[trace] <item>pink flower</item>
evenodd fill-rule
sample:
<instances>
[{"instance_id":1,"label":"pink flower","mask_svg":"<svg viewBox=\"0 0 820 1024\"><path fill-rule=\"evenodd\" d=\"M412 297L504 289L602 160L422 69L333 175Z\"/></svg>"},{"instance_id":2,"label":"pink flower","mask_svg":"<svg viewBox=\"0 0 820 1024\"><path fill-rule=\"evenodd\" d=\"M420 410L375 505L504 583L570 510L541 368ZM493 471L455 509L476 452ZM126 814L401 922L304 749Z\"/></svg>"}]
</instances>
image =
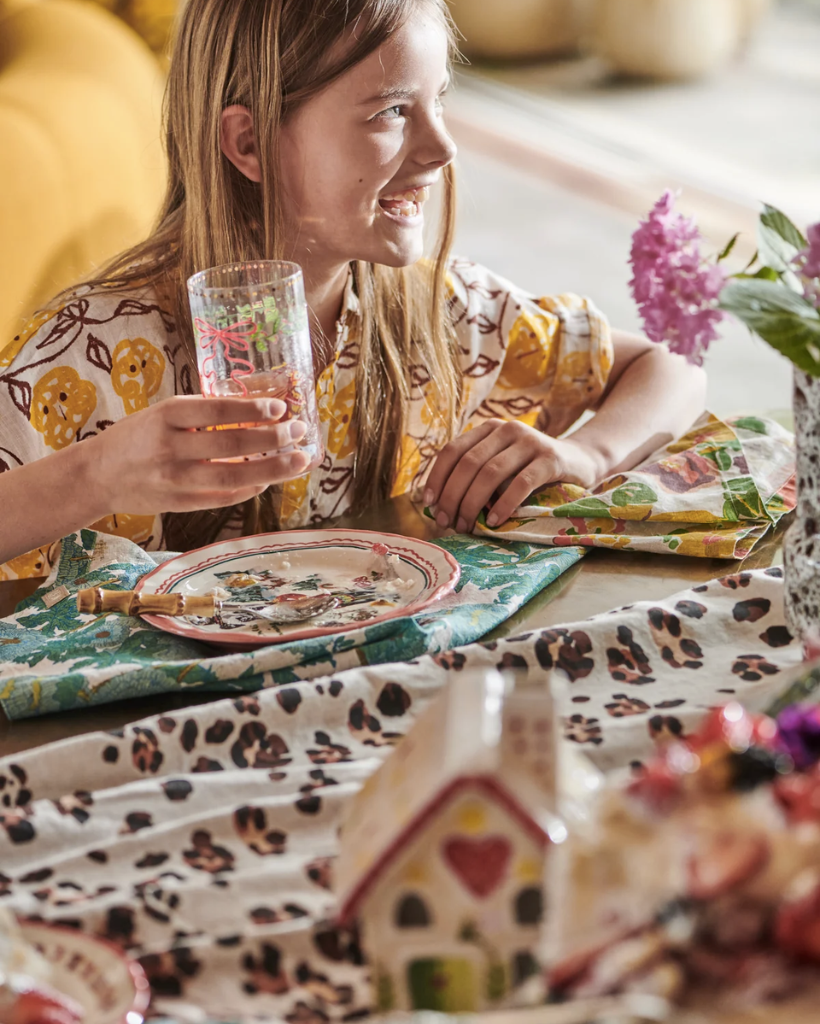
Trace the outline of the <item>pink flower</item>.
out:
<instances>
[{"instance_id":1,"label":"pink flower","mask_svg":"<svg viewBox=\"0 0 820 1024\"><path fill-rule=\"evenodd\" d=\"M811 226L807 230L808 247L799 252L794 262L798 269L798 273L802 281L805 298L820 309L820 222Z\"/></svg>"},{"instance_id":2,"label":"pink flower","mask_svg":"<svg viewBox=\"0 0 820 1024\"><path fill-rule=\"evenodd\" d=\"M634 233L630 259L634 275L629 285L639 308L648 338L657 343L667 342L671 351L683 354L691 362L701 366L708 345L719 336L717 326L726 316L716 305L726 281L726 275L719 265L706 263L700 251L701 235L693 220L674 211L675 197L668 189Z\"/></svg>"}]
</instances>

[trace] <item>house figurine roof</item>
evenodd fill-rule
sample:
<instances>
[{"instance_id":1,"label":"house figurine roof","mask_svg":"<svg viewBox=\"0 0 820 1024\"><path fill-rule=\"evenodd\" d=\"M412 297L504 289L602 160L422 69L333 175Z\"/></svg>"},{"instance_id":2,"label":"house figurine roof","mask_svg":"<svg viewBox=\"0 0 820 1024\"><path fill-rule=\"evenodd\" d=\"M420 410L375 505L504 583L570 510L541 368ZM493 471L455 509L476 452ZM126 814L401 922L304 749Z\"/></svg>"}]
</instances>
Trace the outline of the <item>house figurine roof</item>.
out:
<instances>
[{"instance_id":1,"label":"house figurine roof","mask_svg":"<svg viewBox=\"0 0 820 1024\"><path fill-rule=\"evenodd\" d=\"M549 681L545 678L526 686L512 684L493 671L479 674L469 673L455 675L444 692L425 710L382 767L373 774L352 801L342 828L341 852L335 867L335 885L341 921L354 920L361 904L390 864L409 842L458 791L471 786L502 806L539 842L561 842L567 833L558 815L556 735ZM582 772L582 786L596 786L598 775L591 767Z\"/></svg>"}]
</instances>

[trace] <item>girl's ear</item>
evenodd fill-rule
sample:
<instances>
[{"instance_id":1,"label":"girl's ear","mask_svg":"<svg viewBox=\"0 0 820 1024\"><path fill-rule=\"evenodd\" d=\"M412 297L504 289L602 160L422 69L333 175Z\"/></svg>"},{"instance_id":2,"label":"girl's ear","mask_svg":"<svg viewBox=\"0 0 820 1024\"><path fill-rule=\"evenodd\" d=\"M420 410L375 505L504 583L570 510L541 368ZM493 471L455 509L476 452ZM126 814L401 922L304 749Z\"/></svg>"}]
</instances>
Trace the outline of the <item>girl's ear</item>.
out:
<instances>
[{"instance_id":1,"label":"girl's ear","mask_svg":"<svg viewBox=\"0 0 820 1024\"><path fill-rule=\"evenodd\" d=\"M223 153L239 171L252 181L261 182L261 171L251 113L246 107L239 105L232 105L223 110L221 117L221 148Z\"/></svg>"}]
</instances>

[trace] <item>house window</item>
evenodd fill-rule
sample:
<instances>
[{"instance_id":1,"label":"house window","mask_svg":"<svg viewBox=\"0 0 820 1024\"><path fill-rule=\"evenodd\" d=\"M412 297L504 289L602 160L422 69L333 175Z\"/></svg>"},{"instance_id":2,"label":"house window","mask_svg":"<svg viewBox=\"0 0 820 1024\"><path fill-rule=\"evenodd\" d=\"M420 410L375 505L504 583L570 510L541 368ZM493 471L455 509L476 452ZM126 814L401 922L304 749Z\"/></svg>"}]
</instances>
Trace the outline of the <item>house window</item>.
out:
<instances>
[{"instance_id":1,"label":"house window","mask_svg":"<svg viewBox=\"0 0 820 1024\"><path fill-rule=\"evenodd\" d=\"M532 976L538 973L540 969L538 964L530 951L522 951L515 954L513 958L512 967L513 987L517 987Z\"/></svg>"},{"instance_id":2,"label":"house window","mask_svg":"<svg viewBox=\"0 0 820 1024\"><path fill-rule=\"evenodd\" d=\"M543 901L542 890L538 887L531 886L520 891L515 900L515 918L518 924L535 925L540 922L543 914Z\"/></svg>"},{"instance_id":3,"label":"house window","mask_svg":"<svg viewBox=\"0 0 820 1024\"><path fill-rule=\"evenodd\" d=\"M401 899L396 908L395 919L396 926L400 928L411 928L428 927L431 922L431 916L425 903L418 895L410 894Z\"/></svg>"}]
</instances>

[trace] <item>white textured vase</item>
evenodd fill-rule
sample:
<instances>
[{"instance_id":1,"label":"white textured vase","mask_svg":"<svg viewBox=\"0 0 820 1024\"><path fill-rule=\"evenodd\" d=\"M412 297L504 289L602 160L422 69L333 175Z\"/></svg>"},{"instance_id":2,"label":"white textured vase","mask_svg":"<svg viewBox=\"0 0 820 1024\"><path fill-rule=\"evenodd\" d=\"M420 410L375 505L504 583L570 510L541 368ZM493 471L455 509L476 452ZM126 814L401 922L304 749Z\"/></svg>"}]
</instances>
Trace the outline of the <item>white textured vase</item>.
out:
<instances>
[{"instance_id":1,"label":"white textured vase","mask_svg":"<svg viewBox=\"0 0 820 1024\"><path fill-rule=\"evenodd\" d=\"M593 0L590 6L587 43L591 51L619 73L661 79L679 79L694 78L711 73L726 64L737 51L744 30L742 0Z\"/></svg>"},{"instance_id":2,"label":"white textured vase","mask_svg":"<svg viewBox=\"0 0 820 1024\"><path fill-rule=\"evenodd\" d=\"M792 634L804 642L820 629L820 379L795 369L793 406L797 448L797 505L796 518L784 541L785 597L787 623Z\"/></svg>"}]
</instances>

